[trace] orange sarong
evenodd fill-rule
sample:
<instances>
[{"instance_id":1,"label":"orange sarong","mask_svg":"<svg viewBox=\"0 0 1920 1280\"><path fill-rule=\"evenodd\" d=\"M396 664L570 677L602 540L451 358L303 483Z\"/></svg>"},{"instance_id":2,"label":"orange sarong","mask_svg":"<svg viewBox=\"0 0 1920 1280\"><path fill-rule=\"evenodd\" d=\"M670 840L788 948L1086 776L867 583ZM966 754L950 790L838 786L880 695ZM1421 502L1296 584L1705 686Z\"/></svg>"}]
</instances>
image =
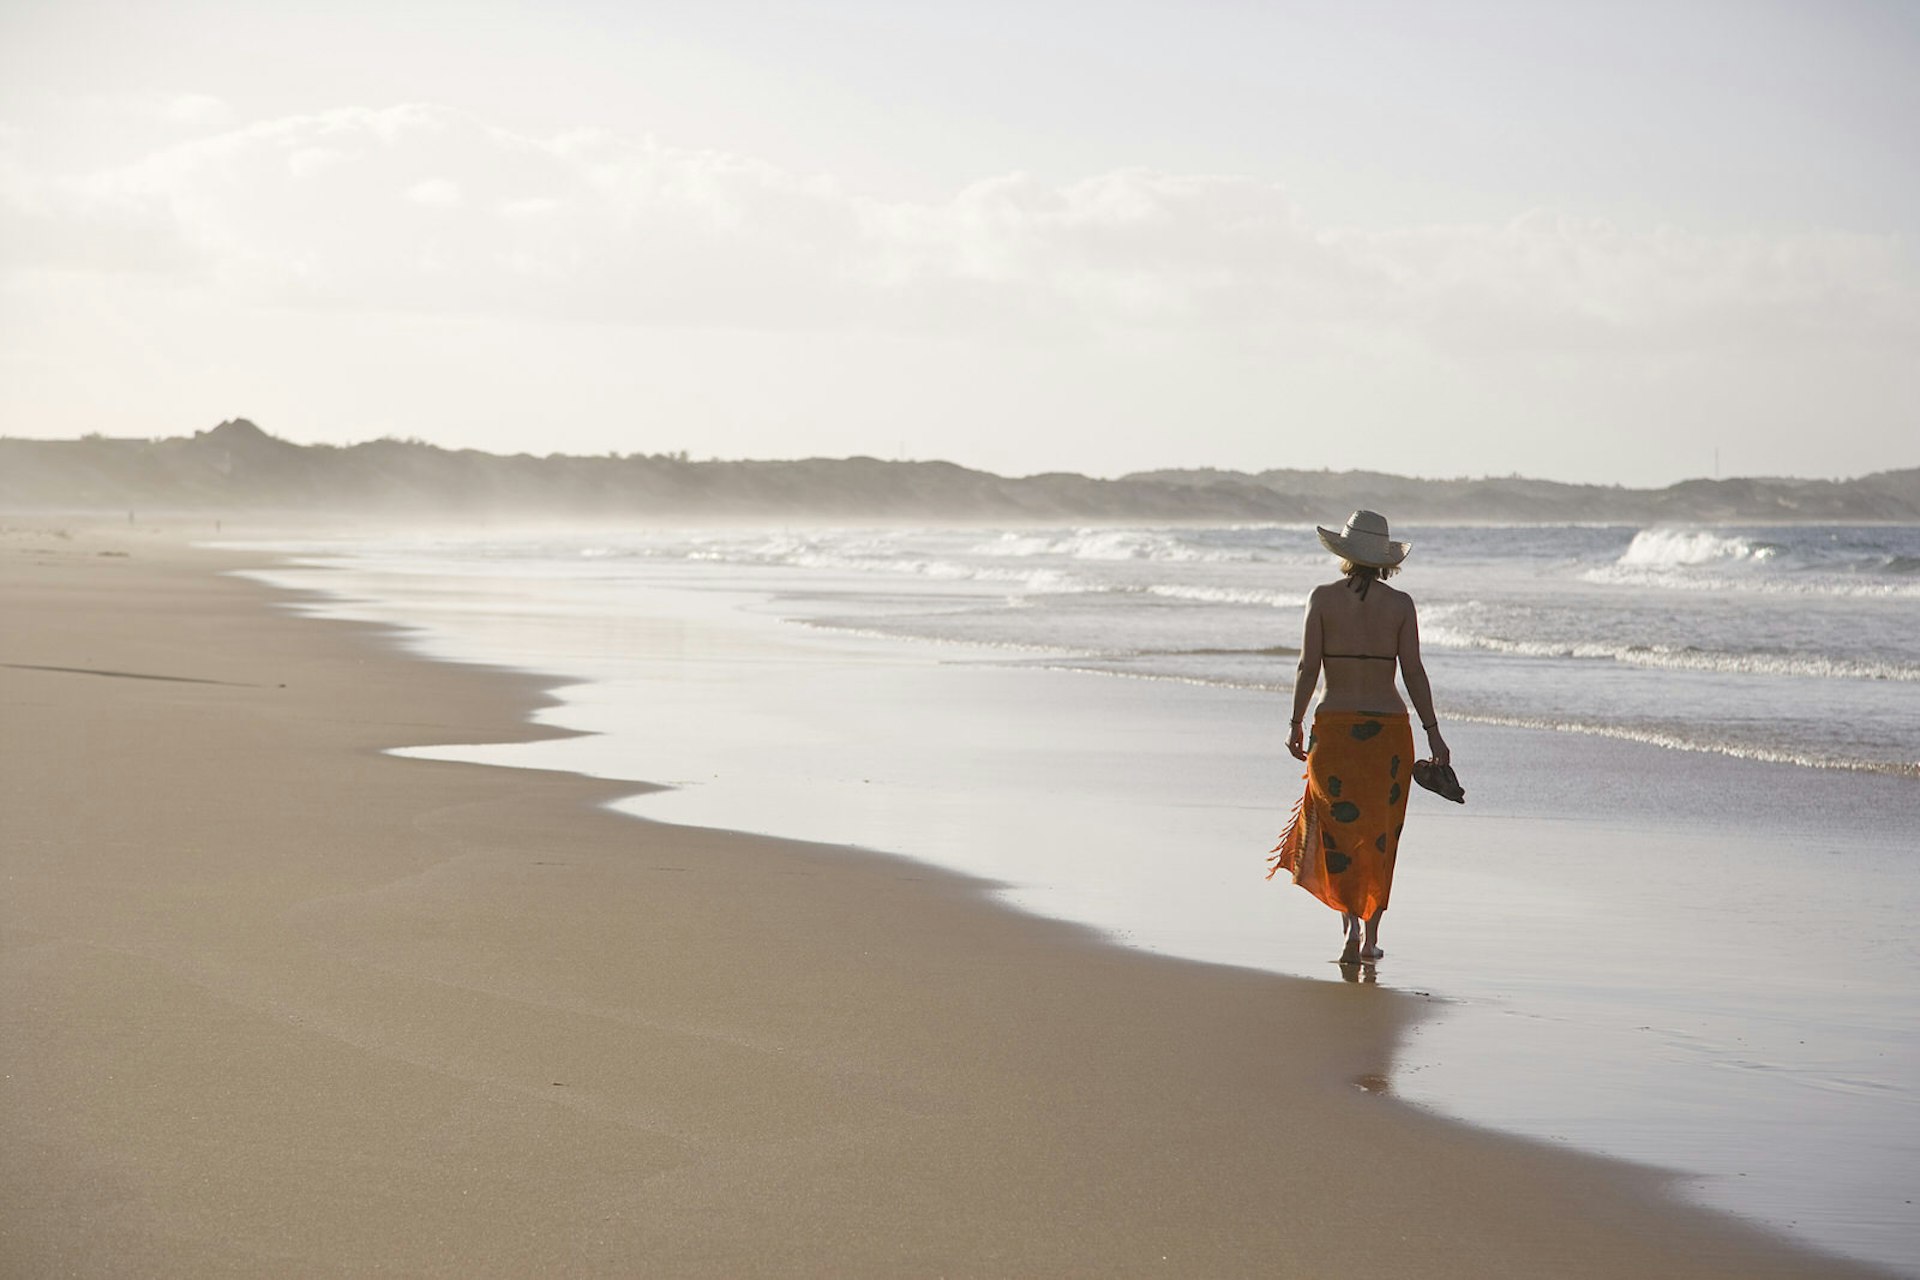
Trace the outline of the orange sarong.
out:
<instances>
[{"instance_id":1,"label":"orange sarong","mask_svg":"<svg viewBox=\"0 0 1920 1280\"><path fill-rule=\"evenodd\" d=\"M1369 919L1388 905L1399 836L1404 826L1408 794L1413 785L1414 742L1407 713L1317 712L1309 741L1305 792L1293 811L1291 822L1270 857L1269 880L1284 867L1298 884L1335 909Z\"/></svg>"}]
</instances>

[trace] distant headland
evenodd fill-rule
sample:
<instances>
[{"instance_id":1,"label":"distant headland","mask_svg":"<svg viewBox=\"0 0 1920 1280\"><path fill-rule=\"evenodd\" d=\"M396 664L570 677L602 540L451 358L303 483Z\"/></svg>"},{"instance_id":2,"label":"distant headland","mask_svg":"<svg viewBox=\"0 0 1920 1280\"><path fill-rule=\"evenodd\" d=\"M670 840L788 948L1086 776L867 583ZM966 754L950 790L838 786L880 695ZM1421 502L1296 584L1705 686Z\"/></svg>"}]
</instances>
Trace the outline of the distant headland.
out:
<instances>
[{"instance_id":1,"label":"distant headland","mask_svg":"<svg viewBox=\"0 0 1920 1280\"><path fill-rule=\"evenodd\" d=\"M1402 522L1920 522L1920 467L1837 481L1766 478L1691 480L1658 489L1569 484L1521 478L1421 479L1372 472L1161 470L1102 480L1063 472L1010 478L938 461L888 461L867 457L778 461L693 461L683 454L501 455L388 438L349 446L295 444L273 436L244 418L184 438L43 440L0 437L0 509L142 509L186 512L607 521L685 521L753 519L993 522L1324 522L1360 505L1380 507Z\"/></svg>"}]
</instances>

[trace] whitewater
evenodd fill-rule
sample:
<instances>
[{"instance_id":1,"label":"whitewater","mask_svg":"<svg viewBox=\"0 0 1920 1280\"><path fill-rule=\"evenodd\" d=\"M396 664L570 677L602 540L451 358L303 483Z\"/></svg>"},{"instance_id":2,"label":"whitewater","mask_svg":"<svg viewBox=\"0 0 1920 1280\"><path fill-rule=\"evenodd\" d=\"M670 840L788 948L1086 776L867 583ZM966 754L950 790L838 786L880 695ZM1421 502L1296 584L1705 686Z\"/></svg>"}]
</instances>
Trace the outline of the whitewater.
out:
<instances>
[{"instance_id":1,"label":"whitewater","mask_svg":"<svg viewBox=\"0 0 1920 1280\"><path fill-rule=\"evenodd\" d=\"M1909 526L1635 527L1613 526L1406 528L1417 547L1401 582L1419 601L1423 646L1449 716L1605 735L1745 758L1920 776L1920 528ZM1298 643L1298 609L1329 568L1308 527L1254 527L1000 530L990 529L814 528L600 532L541 538L429 538L381 543L382 557L436 563L439 571L514 570L577 581L612 581L625 563L693 564L788 572L787 615L803 623L984 647L1074 669L1271 690L1292 678L1278 652Z\"/></svg>"}]
</instances>

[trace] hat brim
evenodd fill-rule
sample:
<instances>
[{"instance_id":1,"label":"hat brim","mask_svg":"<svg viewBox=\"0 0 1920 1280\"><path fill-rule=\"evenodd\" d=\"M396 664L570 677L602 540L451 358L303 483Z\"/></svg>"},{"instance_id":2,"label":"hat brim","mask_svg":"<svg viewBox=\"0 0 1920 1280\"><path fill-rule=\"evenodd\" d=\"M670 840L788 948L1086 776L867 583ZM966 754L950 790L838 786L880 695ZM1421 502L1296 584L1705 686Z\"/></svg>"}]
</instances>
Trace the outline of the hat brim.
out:
<instances>
[{"instance_id":1,"label":"hat brim","mask_svg":"<svg viewBox=\"0 0 1920 1280\"><path fill-rule=\"evenodd\" d=\"M1376 535L1359 534L1351 536L1316 525L1320 540L1327 549L1336 555L1357 565L1380 568L1394 567L1400 564L1411 550L1411 543L1393 540Z\"/></svg>"}]
</instances>

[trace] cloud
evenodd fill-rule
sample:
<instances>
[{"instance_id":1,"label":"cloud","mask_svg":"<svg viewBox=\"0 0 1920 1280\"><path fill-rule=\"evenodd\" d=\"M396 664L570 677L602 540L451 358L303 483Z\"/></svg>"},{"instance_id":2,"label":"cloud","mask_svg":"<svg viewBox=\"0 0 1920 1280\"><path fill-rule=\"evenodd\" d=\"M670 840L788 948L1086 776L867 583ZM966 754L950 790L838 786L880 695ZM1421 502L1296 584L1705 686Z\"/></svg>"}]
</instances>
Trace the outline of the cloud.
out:
<instances>
[{"instance_id":1,"label":"cloud","mask_svg":"<svg viewBox=\"0 0 1920 1280\"><path fill-rule=\"evenodd\" d=\"M307 146L293 150L286 155L286 167L289 174L297 180L315 177L348 158L346 153L336 148L320 146Z\"/></svg>"},{"instance_id":2,"label":"cloud","mask_svg":"<svg viewBox=\"0 0 1920 1280\"><path fill-rule=\"evenodd\" d=\"M538 218L554 215L561 211L561 202L551 197L525 197L503 201L497 207L500 216L507 219Z\"/></svg>"},{"instance_id":3,"label":"cloud","mask_svg":"<svg viewBox=\"0 0 1920 1280\"><path fill-rule=\"evenodd\" d=\"M414 184L406 191L406 199L411 203L433 207L455 208L464 202L460 186L444 178L430 178Z\"/></svg>"},{"instance_id":4,"label":"cloud","mask_svg":"<svg viewBox=\"0 0 1920 1280\"><path fill-rule=\"evenodd\" d=\"M194 126L220 125L230 118L231 110L225 101L215 96L199 93L178 93L158 100L154 105L155 113L171 123Z\"/></svg>"},{"instance_id":5,"label":"cloud","mask_svg":"<svg viewBox=\"0 0 1920 1280\"><path fill-rule=\"evenodd\" d=\"M1629 352L1654 357L1736 343L1761 351L1802 343L1912 344L1919 329L1914 262L1897 240L1836 231L1712 236L1671 228L1631 229L1542 209L1498 225L1363 230L1315 225L1279 185L1250 178L1122 170L1060 185L1013 173L977 183L940 202L884 201L754 159L588 130L541 136L506 130L446 107L406 105L381 110L349 109L270 120L161 149L132 165L71 177L0 168L0 267L156 273L248 303L403 311L484 312L633 325L924 331L1007 338L1142 331L1218 341L1328 349L1395 343L1445 360L1492 351L1524 355Z\"/></svg>"}]
</instances>

